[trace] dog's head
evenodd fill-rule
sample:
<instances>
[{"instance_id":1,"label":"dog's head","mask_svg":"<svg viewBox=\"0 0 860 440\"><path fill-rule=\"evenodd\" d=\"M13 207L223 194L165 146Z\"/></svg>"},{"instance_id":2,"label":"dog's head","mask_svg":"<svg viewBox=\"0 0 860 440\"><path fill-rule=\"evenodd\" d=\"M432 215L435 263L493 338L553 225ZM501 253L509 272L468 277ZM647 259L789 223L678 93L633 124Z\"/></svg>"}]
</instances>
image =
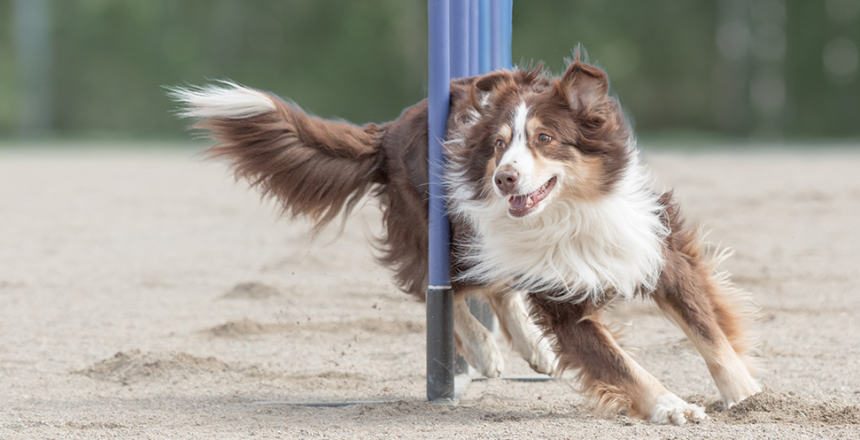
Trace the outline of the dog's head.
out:
<instances>
[{"instance_id":1,"label":"dog's head","mask_svg":"<svg viewBox=\"0 0 860 440\"><path fill-rule=\"evenodd\" d=\"M469 111L476 121L464 135L463 151L459 159L463 177L476 184L476 199L501 198L508 202L508 215L517 218L536 215L555 200L562 198L585 201L598 199L611 193L630 161L632 133L616 100L608 96L608 82L606 74L600 69L580 61L578 54L560 78L547 77L539 69L494 72L478 78L471 84Z\"/></svg>"}]
</instances>

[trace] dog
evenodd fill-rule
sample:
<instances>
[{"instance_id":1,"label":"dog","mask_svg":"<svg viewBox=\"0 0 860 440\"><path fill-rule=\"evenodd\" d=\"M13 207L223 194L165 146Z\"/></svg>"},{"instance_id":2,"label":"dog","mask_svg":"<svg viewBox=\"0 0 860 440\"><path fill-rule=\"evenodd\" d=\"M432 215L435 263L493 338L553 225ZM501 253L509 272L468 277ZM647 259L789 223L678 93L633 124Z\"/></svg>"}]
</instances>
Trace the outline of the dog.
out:
<instances>
[{"instance_id":1,"label":"dog","mask_svg":"<svg viewBox=\"0 0 860 440\"><path fill-rule=\"evenodd\" d=\"M503 334L535 371L557 376L568 370L575 370L579 389L602 414L626 409L629 415L662 424L706 421L705 408L685 402L660 384L619 346L600 314L616 300L650 297L664 314L684 331L703 357L727 408L762 390L752 375L746 299L715 266L728 254L706 252L700 232L687 226L671 193L658 191L640 156L630 125L617 99L610 96L606 72L581 59L578 49L563 75L555 77L538 68L504 70L451 82L445 153L448 162L444 174L451 225L451 266L456 346L470 364L487 377L500 376L505 364L493 336L470 314L464 299L470 294L485 297L496 314ZM308 116L299 107L269 93L227 82L217 85L172 89L172 97L182 105L179 115L197 120L193 127L205 131L217 143L206 151L209 157L227 159L236 175L279 203L286 216L312 218L317 231L340 216L347 216L367 193L378 198L386 233L378 240L379 260L391 269L400 289L423 300L428 282L428 133L426 100L404 111L397 120L383 124L355 125Z\"/></svg>"}]
</instances>

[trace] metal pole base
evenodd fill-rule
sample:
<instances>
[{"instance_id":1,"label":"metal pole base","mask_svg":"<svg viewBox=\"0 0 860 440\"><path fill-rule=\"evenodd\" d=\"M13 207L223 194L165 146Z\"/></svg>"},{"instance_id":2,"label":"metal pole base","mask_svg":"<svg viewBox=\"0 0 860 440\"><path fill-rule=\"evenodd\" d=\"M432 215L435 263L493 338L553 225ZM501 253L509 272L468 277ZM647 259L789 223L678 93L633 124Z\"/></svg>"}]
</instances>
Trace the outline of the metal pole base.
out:
<instances>
[{"instance_id":1,"label":"metal pole base","mask_svg":"<svg viewBox=\"0 0 860 440\"><path fill-rule=\"evenodd\" d=\"M427 399L432 403L456 403L455 382L455 353L453 327L453 290L449 287L429 287L426 296L427 368Z\"/></svg>"}]
</instances>

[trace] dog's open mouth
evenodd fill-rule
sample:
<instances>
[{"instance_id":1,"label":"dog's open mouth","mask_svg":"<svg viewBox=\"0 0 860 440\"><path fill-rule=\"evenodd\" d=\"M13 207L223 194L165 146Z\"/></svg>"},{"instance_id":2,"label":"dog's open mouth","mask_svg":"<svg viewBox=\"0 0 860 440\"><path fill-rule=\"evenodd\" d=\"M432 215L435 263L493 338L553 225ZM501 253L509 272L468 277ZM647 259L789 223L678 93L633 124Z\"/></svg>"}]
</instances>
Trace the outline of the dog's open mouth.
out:
<instances>
[{"instance_id":1,"label":"dog's open mouth","mask_svg":"<svg viewBox=\"0 0 860 440\"><path fill-rule=\"evenodd\" d=\"M522 217L531 213L537 208L540 202L546 198L555 186L557 178L553 177L549 180L537 190L529 194L511 196L509 200L510 205L509 212L513 217Z\"/></svg>"}]
</instances>

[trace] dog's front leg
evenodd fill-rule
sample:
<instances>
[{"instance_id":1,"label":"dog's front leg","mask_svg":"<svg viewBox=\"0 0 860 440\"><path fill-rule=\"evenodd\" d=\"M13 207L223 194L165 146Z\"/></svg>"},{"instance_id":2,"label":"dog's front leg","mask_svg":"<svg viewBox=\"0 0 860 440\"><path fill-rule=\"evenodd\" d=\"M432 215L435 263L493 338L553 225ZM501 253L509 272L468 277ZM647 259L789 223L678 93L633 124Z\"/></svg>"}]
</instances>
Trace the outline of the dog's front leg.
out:
<instances>
[{"instance_id":1,"label":"dog's front leg","mask_svg":"<svg viewBox=\"0 0 860 440\"><path fill-rule=\"evenodd\" d=\"M471 313L465 300L465 295L455 295L454 304L454 329L458 351L462 354L468 363L486 377L492 378L501 376L504 370L504 358L493 336Z\"/></svg>"},{"instance_id":2,"label":"dog's front leg","mask_svg":"<svg viewBox=\"0 0 860 440\"><path fill-rule=\"evenodd\" d=\"M534 371L544 374L552 375L555 369L555 356L547 340L543 338L540 331L530 320L523 301L521 292L509 291L485 290L484 295L490 304L498 319L502 332L511 343L514 350L520 354L529 364Z\"/></svg>"},{"instance_id":3,"label":"dog's front leg","mask_svg":"<svg viewBox=\"0 0 860 440\"><path fill-rule=\"evenodd\" d=\"M551 295L543 293L529 294L536 323L553 343L558 359L556 375L560 376L566 369L577 369L580 389L600 413L607 413L626 408L630 415L663 424L670 423L681 425L689 420L698 422L709 418L701 407L687 403L664 388L655 377L646 371L621 349L600 317L600 310L588 304L579 304L552 299Z\"/></svg>"}]
</instances>

